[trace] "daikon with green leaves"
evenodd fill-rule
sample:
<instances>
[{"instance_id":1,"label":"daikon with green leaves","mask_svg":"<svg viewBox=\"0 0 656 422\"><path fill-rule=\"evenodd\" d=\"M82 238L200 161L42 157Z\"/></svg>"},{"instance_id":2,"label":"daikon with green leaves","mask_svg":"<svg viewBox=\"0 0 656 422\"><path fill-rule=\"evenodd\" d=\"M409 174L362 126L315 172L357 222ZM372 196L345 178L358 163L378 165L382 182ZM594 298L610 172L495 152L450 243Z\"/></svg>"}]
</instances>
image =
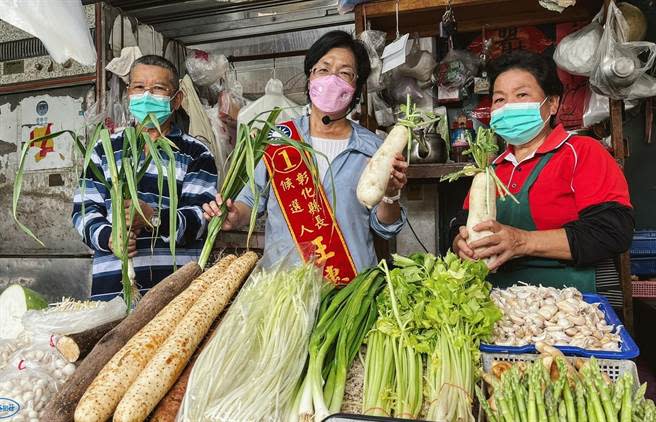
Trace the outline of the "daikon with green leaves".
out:
<instances>
[{"instance_id":1,"label":"daikon with green leaves","mask_svg":"<svg viewBox=\"0 0 656 422\"><path fill-rule=\"evenodd\" d=\"M465 166L463 170L442 177L441 181L446 180L452 182L463 176L473 176L472 182L469 194L469 211L466 226L468 235L467 242L469 244L493 234L490 230L475 231L474 227L483 222L496 219L496 208L497 192L500 199L504 201L506 196L510 196L512 200L517 201L504 184L497 176L491 161L498 151L494 130L479 127L475 141L468 140L470 149L465 150L464 155L471 155L474 160L474 164ZM496 257L485 258L486 264L490 265L495 261Z\"/></svg>"}]
</instances>

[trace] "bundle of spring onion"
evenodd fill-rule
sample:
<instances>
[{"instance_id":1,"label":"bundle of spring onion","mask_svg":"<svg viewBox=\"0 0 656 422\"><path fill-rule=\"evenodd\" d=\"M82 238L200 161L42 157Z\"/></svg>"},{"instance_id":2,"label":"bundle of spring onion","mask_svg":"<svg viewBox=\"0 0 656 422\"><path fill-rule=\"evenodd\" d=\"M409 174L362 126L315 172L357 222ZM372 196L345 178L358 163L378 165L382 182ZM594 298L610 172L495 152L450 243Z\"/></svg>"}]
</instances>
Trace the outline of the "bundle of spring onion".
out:
<instances>
[{"instance_id":1,"label":"bundle of spring onion","mask_svg":"<svg viewBox=\"0 0 656 422\"><path fill-rule=\"evenodd\" d=\"M441 181L446 180L452 182L463 176L474 176L469 194L469 212L466 226L468 234L467 242L470 243L493 234L489 231L476 231L472 229L477 225L488 220L496 220L496 205L497 191L503 201L507 195L517 202L516 198L511 194L495 173L494 168L489 162L497 152L498 148L493 130L479 127L476 138L473 142L468 140L470 149L465 150L464 154L473 156L474 164L470 165L459 171L442 177ZM485 259L486 264L490 264L495 260L495 256Z\"/></svg>"},{"instance_id":2,"label":"bundle of spring onion","mask_svg":"<svg viewBox=\"0 0 656 422\"><path fill-rule=\"evenodd\" d=\"M178 421L244 421L281 420L283 412L290 406L307 357L309 339L318 311L323 283L320 271L311 262L291 270L280 266L272 270L263 270L254 272L226 314L213 337L199 356L190 375L188 386L178 416Z\"/></svg>"},{"instance_id":3,"label":"bundle of spring onion","mask_svg":"<svg viewBox=\"0 0 656 422\"><path fill-rule=\"evenodd\" d=\"M314 329L310 340L309 361L305 379L298 389L295 404L296 412L291 411L290 420L313 421L320 422L331 414L338 413L342 404L348 371L360 348L366 335L376 320L377 312L375 299L384 281L382 274L376 267L360 273L353 281L339 291L334 290L324 296L321 307L318 321Z\"/></svg>"},{"instance_id":4,"label":"bundle of spring onion","mask_svg":"<svg viewBox=\"0 0 656 422\"><path fill-rule=\"evenodd\" d=\"M479 341L488 338L501 314L489 297L491 285L484 280L488 272L485 263L462 261L451 252L442 258L419 253L408 257L394 256L394 264L398 267L390 271L381 263L387 282L379 304L379 318L367 341L368 346L365 367L365 387L362 410L366 414L416 418L422 407L422 399L429 403L427 419L437 421L473 421L471 398L476 374L474 368L479 358ZM426 363L426 371L422 381L423 359ZM422 390L427 395L422 398Z\"/></svg>"},{"instance_id":5,"label":"bundle of spring onion","mask_svg":"<svg viewBox=\"0 0 656 422\"><path fill-rule=\"evenodd\" d=\"M111 216L113 253L121 260L122 268L123 295L128 311L132 309L133 299L138 299L139 293L136 284L132 259L128 256L129 228L126 224L126 214L132 220L137 213L148 223L139 204L137 187L152 162L157 167L158 202L158 214L162 207L162 195L165 175L176 175L176 163L173 150L177 148L174 143L161 134L159 122L153 113L143 123L135 127L127 127L123 134L124 140L120 150L114 151L109 131L102 123L98 124L93 133L86 143L83 137L70 130L65 130L42 136L25 143L22 149L13 191L12 214L17 226L42 246L44 245L29 228L18 220L18 202L21 194L25 163L30 148L45 140L58 141L58 137L69 134L83 157L83 176L79 185L82 198L82 218L85 218L84 197L86 185L93 183L85 176L92 173L109 193L112 204ZM167 177L170 214L169 226L172 233L177 231L177 183L175 177ZM98 143L102 147L109 170L108 178L92 159L92 155ZM152 140L146 128L150 123L154 124L160 136ZM176 247L175 236L172 236L169 245L174 261ZM129 199L131 203L128 213L122 204ZM156 228L154 238L158 237Z\"/></svg>"},{"instance_id":6,"label":"bundle of spring onion","mask_svg":"<svg viewBox=\"0 0 656 422\"><path fill-rule=\"evenodd\" d=\"M552 421L583 422L645 422L656 421L656 406L653 401L645 399L646 383L638 388L632 375L627 371L613 383L602 371L594 358L584 362L580 358L576 362L577 370L562 356L546 354L531 363L517 363L499 362L492 367L492 372L483 375L488 385L490 399L486 400L482 391L476 386L476 393L489 422L548 422Z\"/></svg>"}]
</instances>

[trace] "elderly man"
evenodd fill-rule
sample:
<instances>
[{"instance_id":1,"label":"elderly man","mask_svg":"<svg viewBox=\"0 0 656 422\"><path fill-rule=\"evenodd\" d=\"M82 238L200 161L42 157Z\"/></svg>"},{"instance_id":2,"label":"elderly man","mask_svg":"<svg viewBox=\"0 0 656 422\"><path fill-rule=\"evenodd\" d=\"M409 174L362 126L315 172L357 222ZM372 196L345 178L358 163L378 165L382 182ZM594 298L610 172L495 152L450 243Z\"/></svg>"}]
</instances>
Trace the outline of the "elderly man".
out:
<instances>
[{"instance_id":1,"label":"elderly man","mask_svg":"<svg viewBox=\"0 0 656 422\"><path fill-rule=\"evenodd\" d=\"M201 207L203 203L211 201L216 193L217 171L213 157L207 147L172 124L172 115L180 106L183 94L179 89L179 76L174 65L160 56L146 55L136 60L131 68L128 89L130 113L141 124L152 112L159 121L162 134L178 146L174 151L177 169L176 175L178 198L175 264L180 265L198 259L203 242L206 226ZM174 271L174 261L169 248L170 237L167 180L164 181L165 190L159 217L157 211L159 196L157 184L157 168L152 162L138 186L139 201L146 219L137 214L132 221L127 222L130 228L129 254L132 258L136 276L137 285L143 293ZM113 254L112 235L111 202L109 193L90 170L81 177L81 182L86 184L83 196L78 188L74 198L73 223L87 245L94 250L91 299L109 300L122 292L121 262ZM100 142L95 148L91 159L104 171L105 178L109 178L109 171ZM123 144L123 132L112 135L112 145L118 160ZM159 137L158 129L148 126L147 131L152 139ZM130 205L127 199L123 205L127 209ZM153 228L157 228L157 237L153 239L155 235Z\"/></svg>"}]
</instances>

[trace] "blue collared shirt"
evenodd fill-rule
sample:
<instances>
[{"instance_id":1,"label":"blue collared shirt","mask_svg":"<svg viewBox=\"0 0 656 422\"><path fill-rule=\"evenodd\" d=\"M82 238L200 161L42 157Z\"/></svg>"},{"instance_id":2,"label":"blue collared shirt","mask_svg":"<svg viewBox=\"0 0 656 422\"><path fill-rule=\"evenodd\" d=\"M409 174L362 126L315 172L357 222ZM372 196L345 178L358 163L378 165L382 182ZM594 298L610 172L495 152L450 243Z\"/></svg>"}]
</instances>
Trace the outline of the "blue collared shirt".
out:
<instances>
[{"instance_id":1,"label":"blue collared shirt","mask_svg":"<svg viewBox=\"0 0 656 422\"><path fill-rule=\"evenodd\" d=\"M352 132L346 149L336 156L331 165L333 175L334 185L331 180L330 172L326 173L323 183L327 198L334 210L336 218L358 271L378 264L373 242L373 233L377 234L384 239L390 239L400 232L407 219L406 209L401 208L401 217L395 222L389 225L381 223L377 216L378 204L370 210L358 203L356 189L360 176L368 161L383 142L376 135L356 123L352 123ZM268 175L264 162L260 162L256 168L255 180L260 196L257 215L262 215L267 212L265 231L265 250L263 263L275 264L286 252L297 250L280 207L271 187L267 185ZM309 116L301 116L294 121L304 141L312 145L309 131ZM253 193L247 185L236 198L252 208L255 202ZM333 196L337 202L333 204Z\"/></svg>"}]
</instances>

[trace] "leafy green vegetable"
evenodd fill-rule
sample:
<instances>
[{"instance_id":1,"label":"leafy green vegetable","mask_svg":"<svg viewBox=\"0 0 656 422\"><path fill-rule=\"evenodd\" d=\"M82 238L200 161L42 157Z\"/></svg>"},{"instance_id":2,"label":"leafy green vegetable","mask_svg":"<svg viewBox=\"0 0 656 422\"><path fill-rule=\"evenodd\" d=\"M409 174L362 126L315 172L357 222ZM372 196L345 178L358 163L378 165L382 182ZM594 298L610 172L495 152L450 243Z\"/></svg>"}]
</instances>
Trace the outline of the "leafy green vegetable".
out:
<instances>
[{"instance_id":1,"label":"leafy green vegetable","mask_svg":"<svg viewBox=\"0 0 656 422\"><path fill-rule=\"evenodd\" d=\"M315 420L322 420L329 415L340 411L343 398L347 372L367 334L376 320L377 312L375 299L381 289L384 279L378 268L363 271L345 287L333 294L328 294L321 307L321 312L310 341L309 362L298 413L301 420L309 420L314 415ZM324 376L326 381L324 386Z\"/></svg>"},{"instance_id":2,"label":"leafy green vegetable","mask_svg":"<svg viewBox=\"0 0 656 422\"><path fill-rule=\"evenodd\" d=\"M464 155L472 155L475 164L466 166L461 170L441 177L440 181L444 181L453 182L464 176L473 176L478 173L484 172L488 173L496 185L499 196L503 201L507 195L514 201L518 203L517 199L510 192L503 182L498 178L490 161L498 153L498 148L493 130L479 127L477 133L476 139L474 140L467 138L470 147L463 152Z\"/></svg>"},{"instance_id":3,"label":"leafy green vegetable","mask_svg":"<svg viewBox=\"0 0 656 422\"><path fill-rule=\"evenodd\" d=\"M462 261L451 252L441 259L430 254L417 253L408 257L394 256L395 269L389 271L383 261L380 266L386 275L387 283L378 300L379 318L368 340L375 356L385 355L385 337L391 338L397 346L393 355L395 387L392 396L395 416L417 417L422 404L421 392L423 388L420 366L422 358L426 358L426 401L430 402L428 419L449 421L471 420L471 399L476 375L474 370L479 358L478 344L481 340L488 339L497 320L501 319L501 314L490 298L491 285L484 280L489 271L483 262ZM390 380L384 360L372 357L365 369L367 379ZM385 409L388 398L372 389L365 389L365 409Z\"/></svg>"}]
</instances>

